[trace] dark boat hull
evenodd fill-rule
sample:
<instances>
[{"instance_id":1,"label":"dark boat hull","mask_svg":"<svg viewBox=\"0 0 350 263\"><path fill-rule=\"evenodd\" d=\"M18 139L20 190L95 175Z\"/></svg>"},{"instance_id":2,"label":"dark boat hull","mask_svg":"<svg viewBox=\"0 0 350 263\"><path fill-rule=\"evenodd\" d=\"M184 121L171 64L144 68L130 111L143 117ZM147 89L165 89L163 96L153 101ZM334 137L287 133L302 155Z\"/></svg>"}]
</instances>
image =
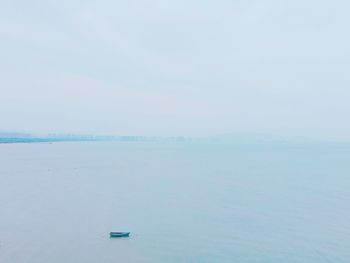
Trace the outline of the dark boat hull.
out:
<instances>
[{"instance_id":1,"label":"dark boat hull","mask_svg":"<svg viewBox=\"0 0 350 263\"><path fill-rule=\"evenodd\" d=\"M110 237L112 238L125 237L129 237L130 233L131 232L110 232Z\"/></svg>"}]
</instances>

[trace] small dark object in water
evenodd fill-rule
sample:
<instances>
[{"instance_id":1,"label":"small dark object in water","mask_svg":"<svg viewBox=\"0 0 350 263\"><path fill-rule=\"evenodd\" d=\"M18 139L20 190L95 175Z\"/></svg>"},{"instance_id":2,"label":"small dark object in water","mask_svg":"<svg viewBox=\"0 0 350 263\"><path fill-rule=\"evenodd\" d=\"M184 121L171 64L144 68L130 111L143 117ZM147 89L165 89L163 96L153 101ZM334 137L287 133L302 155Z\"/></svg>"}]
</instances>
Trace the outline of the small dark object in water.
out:
<instances>
[{"instance_id":1,"label":"small dark object in water","mask_svg":"<svg viewBox=\"0 0 350 263\"><path fill-rule=\"evenodd\" d=\"M117 237L129 237L130 233L131 232L110 232L110 236L111 238L114 237L112 238Z\"/></svg>"}]
</instances>

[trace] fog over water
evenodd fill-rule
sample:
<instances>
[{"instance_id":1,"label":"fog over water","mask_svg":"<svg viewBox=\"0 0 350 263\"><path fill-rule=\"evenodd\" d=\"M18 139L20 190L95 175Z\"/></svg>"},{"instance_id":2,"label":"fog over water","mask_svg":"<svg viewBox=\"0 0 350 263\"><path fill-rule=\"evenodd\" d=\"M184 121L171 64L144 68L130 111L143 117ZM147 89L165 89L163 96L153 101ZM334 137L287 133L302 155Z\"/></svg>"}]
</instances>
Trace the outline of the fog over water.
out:
<instances>
[{"instance_id":1,"label":"fog over water","mask_svg":"<svg viewBox=\"0 0 350 263\"><path fill-rule=\"evenodd\" d=\"M325 1L227 0L208 1L198 0L127 0L68 0L52 1L1 0L0 8L0 263L193 262L284 263L350 263L350 257L350 88L350 1L342 0ZM131 231L131 238L109 239L109 231Z\"/></svg>"},{"instance_id":2,"label":"fog over water","mask_svg":"<svg viewBox=\"0 0 350 263\"><path fill-rule=\"evenodd\" d=\"M1 2L0 15L0 130L39 133L60 133L118 135L175 136L208 136L231 133L248 134L268 134L287 137L295 136L321 140L350 141L350 125L347 120L350 113L350 80L348 72L350 59L349 11L350 2L345 0L322 1L310 0L279 1L269 0L229 1L225 0L211 1L190 0L164 1L133 0L129 1L102 0L50 1L5 0Z\"/></svg>"}]
</instances>

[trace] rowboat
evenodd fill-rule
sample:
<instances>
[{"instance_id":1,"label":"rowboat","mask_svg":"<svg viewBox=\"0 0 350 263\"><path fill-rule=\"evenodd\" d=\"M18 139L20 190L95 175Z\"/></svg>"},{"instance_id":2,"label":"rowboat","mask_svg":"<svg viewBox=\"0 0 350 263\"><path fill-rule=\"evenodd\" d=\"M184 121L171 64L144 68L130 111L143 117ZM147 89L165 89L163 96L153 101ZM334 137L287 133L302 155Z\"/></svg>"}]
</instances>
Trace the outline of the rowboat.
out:
<instances>
[{"instance_id":1,"label":"rowboat","mask_svg":"<svg viewBox=\"0 0 350 263\"><path fill-rule=\"evenodd\" d=\"M110 232L110 236L111 238L118 237L129 237L130 233L131 232Z\"/></svg>"}]
</instances>

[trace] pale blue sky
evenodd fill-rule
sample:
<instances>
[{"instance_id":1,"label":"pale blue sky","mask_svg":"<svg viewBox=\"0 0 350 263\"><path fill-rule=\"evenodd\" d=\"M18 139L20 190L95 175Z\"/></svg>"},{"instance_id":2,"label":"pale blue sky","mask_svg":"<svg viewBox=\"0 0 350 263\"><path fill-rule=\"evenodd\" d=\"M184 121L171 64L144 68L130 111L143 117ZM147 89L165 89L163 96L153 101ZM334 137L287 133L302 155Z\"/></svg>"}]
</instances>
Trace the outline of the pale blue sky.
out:
<instances>
[{"instance_id":1,"label":"pale blue sky","mask_svg":"<svg viewBox=\"0 0 350 263\"><path fill-rule=\"evenodd\" d=\"M230 133L249 134L267 134L290 137L302 137L329 140L350 140L350 124L347 119L350 114L350 34L349 1L265 1L205 1L201 0L153 1L67 1L16 1L2 0L0 4L0 130L45 133L57 132L72 133L205 136Z\"/></svg>"}]
</instances>

